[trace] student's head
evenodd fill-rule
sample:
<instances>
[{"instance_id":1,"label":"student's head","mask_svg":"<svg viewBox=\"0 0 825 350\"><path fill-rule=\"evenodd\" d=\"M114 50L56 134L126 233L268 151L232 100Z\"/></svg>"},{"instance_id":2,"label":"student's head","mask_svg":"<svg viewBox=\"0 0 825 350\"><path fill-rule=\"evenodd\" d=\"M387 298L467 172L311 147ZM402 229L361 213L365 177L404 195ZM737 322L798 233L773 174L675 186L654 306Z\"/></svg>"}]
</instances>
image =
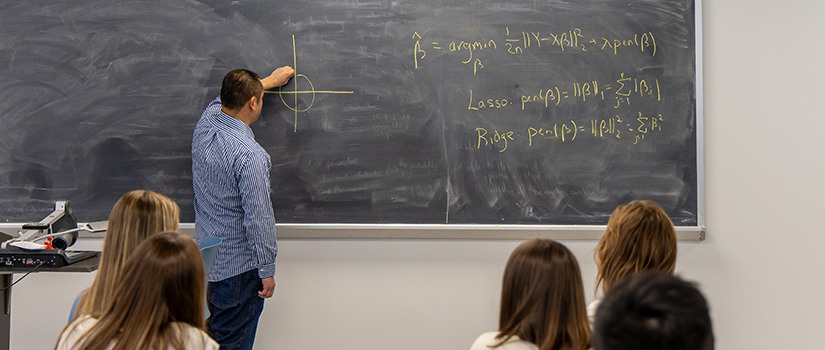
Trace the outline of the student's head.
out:
<instances>
[{"instance_id":1,"label":"student's head","mask_svg":"<svg viewBox=\"0 0 825 350\"><path fill-rule=\"evenodd\" d=\"M589 327L579 266L573 254L564 246L551 240L543 239L532 239L521 244L511 254L505 268L503 279L498 339L503 342L513 336L517 336L523 340L537 344L540 350L559 349L586 349L589 343Z\"/></svg>"},{"instance_id":2,"label":"student's head","mask_svg":"<svg viewBox=\"0 0 825 350\"><path fill-rule=\"evenodd\" d=\"M126 263L121 280L116 291L117 297L108 309L109 314L124 312L137 319L148 319L164 322L174 321L189 323L197 327L203 326L204 294L204 268L202 256L196 243L191 237L175 232L164 232L154 235L141 243Z\"/></svg>"},{"instance_id":3,"label":"student's head","mask_svg":"<svg viewBox=\"0 0 825 350\"><path fill-rule=\"evenodd\" d=\"M239 69L231 71L224 76L221 89L220 97L223 107L231 111L240 111L250 102L262 105L263 87L258 75L251 71L243 69ZM259 108L255 111L257 114L254 119L260 114L261 108Z\"/></svg>"},{"instance_id":4,"label":"student's head","mask_svg":"<svg viewBox=\"0 0 825 350\"><path fill-rule=\"evenodd\" d=\"M204 325L203 313L205 296L204 267L202 257L194 240L188 236L175 232L164 232L151 236L138 246L126 263L115 290L116 296L98 317L98 322L80 342L89 345L96 344L104 346L116 338L118 343L126 348L145 349L156 349L183 348L177 346L185 337L170 325L174 322L180 322L202 329Z\"/></svg>"},{"instance_id":5,"label":"student's head","mask_svg":"<svg viewBox=\"0 0 825 350\"><path fill-rule=\"evenodd\" d=\"M645 271L620 282L606 294L597 311L593 337L593 344L596 350L639 350L648 349L671 350L713 350L714 344L712 328L708 305L700 291L692 284L670 274L660 271Z\"/></svg>"},{"instance_id":6,"label":"student's head","mask_svg":"<svg viewBox=\"0 0 825 350\"><path fill-rule=\"evenodd\" d=\"M677 252L677 239L674 226L667 214L654 202L641 200L618 206L611 215L605 233L597 245L595 254L597 265L597 278L596 285L602 287L605 292L609 291L618 281L644 270L659 270L672 273L674 271Z\"/></svg>"},{"instance_id":7,"label":"student's head","mask_svg":"<svg viewBox=\"0 0 825 350\"><path fill-rule=\"evenodd\" d=\"M163 231L177 230L179 223L179 208L176 203L167 197L152 191L136 190L127 193L118 200L110 213L107 230L104 240L99 269L92 285L85 293L78 306L77 314L98 314L113 295L114 288L120 281L120 277L125 263L140 243L150 236Z\"/></svg>"},{"instance_id":8,"label":"student's head","mask_svg":"<svg viewBox=\"0 0 825 350\"><path fill-rule=\"evenodd\" d=\"M103 254L115 257L121 261L120 265L128 259L131 252L149 236L162 231L172 231L177 230L179 223L179 208L177 204L166 196L151 191L135 190L125 194L117 201L110 213L106 235L104 241Z\"/></svg>"}]
</instances>

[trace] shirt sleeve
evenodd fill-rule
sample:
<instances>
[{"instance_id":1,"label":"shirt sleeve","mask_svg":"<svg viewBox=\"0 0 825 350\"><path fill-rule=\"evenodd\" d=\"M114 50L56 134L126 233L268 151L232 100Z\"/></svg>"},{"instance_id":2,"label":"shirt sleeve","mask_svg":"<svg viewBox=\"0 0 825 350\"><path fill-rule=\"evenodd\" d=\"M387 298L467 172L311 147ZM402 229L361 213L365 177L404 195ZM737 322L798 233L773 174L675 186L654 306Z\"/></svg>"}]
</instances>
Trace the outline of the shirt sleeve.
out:
<instances>
[{"instance_id":1,"label":"shirt sleeve","mask_svg":"<svg viewBox=\"0 0 825 350\"><path fill-rule=\"evenodd\" d=\"M202 119L206 117L207 116L216 114L222 107L220 96L218 96L212 100L207 106L202 114L200 119Z\"/></svg>"},{"instance_id":2,"label":"shirt sleeve","mask_svg":"<svg viewBox=\"0 0 825 350\"><path fill-rule=\"evenodd\" d=\"M269 174L271 167L271 160L264 152L252 152L242 163L238 173L239 175L238 182L244 214L243 224L245 229L246 238L252 252L253 263L259 270L259 277L264 278L275 276L275 261L278 249L276 240L275 221L270 195L270 181Z\"/></svg>"}]
</instances>

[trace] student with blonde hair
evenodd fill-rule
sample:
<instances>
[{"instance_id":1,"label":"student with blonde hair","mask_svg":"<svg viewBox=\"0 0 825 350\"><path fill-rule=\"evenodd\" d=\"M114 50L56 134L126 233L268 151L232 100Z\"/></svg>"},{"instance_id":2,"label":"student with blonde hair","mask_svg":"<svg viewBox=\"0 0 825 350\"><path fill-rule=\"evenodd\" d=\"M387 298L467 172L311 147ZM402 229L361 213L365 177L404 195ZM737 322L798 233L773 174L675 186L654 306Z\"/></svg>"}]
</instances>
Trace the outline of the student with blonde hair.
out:
<instances>
[{"instance_id":1,"label":"student with blonde hair","mask_svg":"<svg viewBox=\"0 0 825 350\"><path fill-rule=\"evenodd\" d=\"M596 290L601 287L602 292L606 293L621 280L645 270L658 270L673 274L675 266L677 251L677 240L675 228L671 220L661 207L654 202L646 200L636 200L624 205L619 205L612 213L603 236L597 245L595 252L595 257L597 268ZM588 306L588 316L593 323L600 300L598 299Z\"/></svg>"},{"instance_id":2,"label":"student with blonde hair","mask_svg":"<svg viewBox=\"0 0 825 350\"><path fill-rule=\"evenodd\" d=\"M124 265L138 245L150 236L163 231L174 231L178 229L179 221L179 208L177 204L167 197L151 191L136 190L124 194L114 206L110 213L107 230L104 240L99 269L90 288L85 291L78 302L76 311L72 315L93 314L102 312L105 306L111 303L116 286L122 283L122 273Z\"/></svg>"},{"instance_id":3,"label":"student with blonde hair","mask_svg":"<svg viewBox=\"0 0 825 350\"><path fill-rule=\"evenodd\" d=\"M150 237L140 244L124 265L115 290L116 298L110 298L109 304L105 305L102 312L82 315L66 326L60 336L55 348L61 350L77 349L88 350L154 349L158 350L175 349L218 349L219 345L204 332L205 287L204 278L204 267L200 251L192 238L176 232L164 232Z\"/></svg>"},{"instance_id":4,"label":"student with blonde hair","mask_svg":"<svg viewBox=\"0 0 825 350\"><path fill-rule=\"evenodd\" d=\"M470 350L579 350L588 348L589 344L590 331L585 308L585 301L579 266L573 254L564 246L554 241L545 239L533 239L522 243L511 253L504 271L499 321L499 330L485 333L478 337Z\"/></svg>"}]
</instances>

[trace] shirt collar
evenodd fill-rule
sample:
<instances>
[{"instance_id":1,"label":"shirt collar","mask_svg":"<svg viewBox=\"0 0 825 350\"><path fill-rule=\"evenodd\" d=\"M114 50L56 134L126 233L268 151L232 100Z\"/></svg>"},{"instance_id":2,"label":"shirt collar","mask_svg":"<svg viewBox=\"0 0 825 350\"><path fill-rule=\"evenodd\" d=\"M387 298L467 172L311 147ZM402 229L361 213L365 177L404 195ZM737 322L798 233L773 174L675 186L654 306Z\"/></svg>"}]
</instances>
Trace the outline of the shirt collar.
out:
<instances>
[{"instance_id":1,"label":"shirt collar","mask_svg":"<svg viewBox=\"0 0 825 350\"><path fill-rule=\"evenodd\" d=\"M254 139L254 134L249 125L238 119L225 113L220 109L216 115L215 113L215 121L221 128L225 128L231 130L237 131L244 135Z\"/></svg>"}]
</instances>

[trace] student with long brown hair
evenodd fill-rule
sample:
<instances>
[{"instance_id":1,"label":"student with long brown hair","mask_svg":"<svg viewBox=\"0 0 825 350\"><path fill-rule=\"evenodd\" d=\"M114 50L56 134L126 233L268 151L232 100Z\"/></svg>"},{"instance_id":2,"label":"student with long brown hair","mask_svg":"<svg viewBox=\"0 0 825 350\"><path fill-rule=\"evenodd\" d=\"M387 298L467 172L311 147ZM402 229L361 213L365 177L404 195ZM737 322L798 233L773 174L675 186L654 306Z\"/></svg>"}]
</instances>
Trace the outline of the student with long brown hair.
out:
<instances>
[{"instance_id":1,"label":"student with long brown hair","mask_svg":"<svg viewBox=\"0 0 825 350\"><path fill-rule=\"evenodd\" d=\"M55 349L109 350L136 349L218 349L218 344L203 331L205 300L204 266L199 249L192 238L176 232L164 232L151 236L139 245L123 267L123 272L118 281L115 291L117 298L111 298L103 312L79 316L62 331Z\"/></svg>"},{"instance_id":2,"label":"student with long brown hair","mask_svg":"<svg viewBox=\"0 0 825 350\"><path fill-rule=\"evenodd\" d=\"M115 295L114 290L122 281L122 274L123 266L137 246L148 237L163 231L174 231L178 229L179 221L179 208L177 204L167 197L151 191L137 190L124 194L114 206L110 213L107 230L104 240L99 269L90 288L85 291L78 303L75 315L102 313L104 307L109 304Z\"/></svg>"},{"instance_id":3,"label":"student with long brown hair","mask_svg":"<svg viewBox=\"0 0 825 350\"><path fill-rule=\"evenodd\" d=\"M504 271L499 321L499 330L482 334L472 345L471 350L577 350L586 349L589 345L590 330L585 308L585 299L579 266L573 254L564 246L554 241L545 239L532 239L521 244L511 253Z\"/></svg>"},{"instance_id":4,"label":"student with long brown hair","mask_svg":"<svg viewBox=\"0 0 825 350\"><path fill-rule=\"evenodd\" d=\"M646 200L636 200L624 205L619 205L612 213L603 236L597 245L595 252L595 257L597 268L596 290L601 289L603 293L607 293L615 284L624 279L645 270L658 270L673 274L675 266L677 251L677 238L674 225L663 209L654 202ZM588 315L592 323L600 301L599 298L588 306Z\"/></svg>"}]
</instances>

